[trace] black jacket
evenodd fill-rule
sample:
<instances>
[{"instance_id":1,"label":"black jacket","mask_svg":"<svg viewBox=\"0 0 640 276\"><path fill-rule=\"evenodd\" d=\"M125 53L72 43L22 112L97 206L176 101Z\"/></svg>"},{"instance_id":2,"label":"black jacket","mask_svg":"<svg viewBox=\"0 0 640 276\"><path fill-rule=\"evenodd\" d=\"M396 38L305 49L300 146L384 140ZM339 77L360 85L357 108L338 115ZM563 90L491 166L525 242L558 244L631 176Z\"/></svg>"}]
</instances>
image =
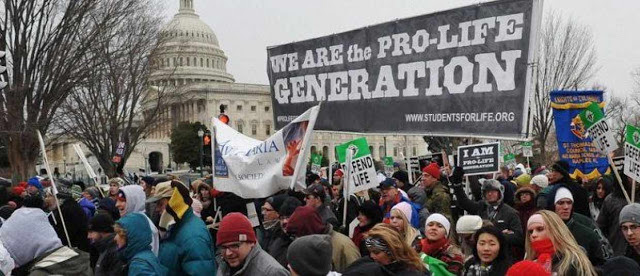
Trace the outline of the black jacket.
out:
<instances>
[{"instance_id":1,"label":"black jacket","mask_svg":"<svg viewBox=\"0 0 640 276\"><path fill-rule=\"evenodd\" d=\"M77 248L85 252L90 252L90 248L87 236L88 221L82 208L74 199L66 199L61 201L60 209L62 212L69 237L71 240L71 245L67 242L59 210L52 211L54 216L49 216L49 221L55 230L63 245Z\"/></svg>"},{"instance_id":2,"label":"black jacket","mask_svg":"<svg viewBox=\"0 0 640 276\"><path fill-rule=\"evenodd\" d=\"M115 234L113 234L95 243L94 246L99 252L99 256L96 263L94 270L94 275L97 276L105 275L112 276L123 275L125 265L122 261L118 256L118 250L117 245L114 239Z\"/></svg>"},{"instance_id":3,"label":"black jacket","mask_svg":"<svg viewBox=\"0 0 640 276\"><path fill-rule=\"evenodd\" d=\"M613 193L606 197L602 205L601 210L596 222L599 228L612 245L615 257L625 254L627 243L620 229L619 220L619 214L623 207L627 205L626 199Z\"/></svg>"},{"instance_id":4,"label":"black jacket","mask_svg":"<svg viewBox=\"0 0 640 276\"><path fill-rule=\"evenodd\" d=\"M591 261L592 265L597 266L604 264L605 260L603 251L597 235L593 231L587 227L577 222L572 218L565 222L565 223L579 245L585 249L590 261Z\"/></svg>"},{"instance_id":5,"label":"black jacket","mask_svg":"<svg viewBox=\"0 0 640 276\"><path fill-rule=\"evenodd\" d=\"M408 269L396 263L384 266L379 264L374 261L369 257L362 257L350 265L342 274L344 276L417 276L432 275L428 272L421 272L413 270Z\"/></svg>"}]
</instances>

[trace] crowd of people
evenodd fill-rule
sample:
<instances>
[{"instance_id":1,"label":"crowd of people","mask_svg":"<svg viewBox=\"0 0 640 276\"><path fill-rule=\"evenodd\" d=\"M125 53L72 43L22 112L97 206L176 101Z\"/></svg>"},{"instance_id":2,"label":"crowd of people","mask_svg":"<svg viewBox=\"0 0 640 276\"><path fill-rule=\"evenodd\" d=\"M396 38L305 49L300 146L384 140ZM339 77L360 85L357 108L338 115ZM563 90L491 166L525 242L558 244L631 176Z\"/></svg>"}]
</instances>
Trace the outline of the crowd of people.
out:
<instances>
[{"instance_id":1,"label":"crowd of people","mask_svg":"<svg viewBox=\"0 0 640 276\"><path fill-rule=\"evenodd\" d=\"M550 166L502 168L498 175L466 176L461 168L442 167L435 163L425 165L416 183L410 183L408 173L398 167L390 175L378 170L380 186L345 197L343 191L344 175L341 169L336 169L330 180L307 172L307 188L303 191L284 190L266 199L243 199L234 194L217 190L211 178L184 182L174 176L163 178L143 177L136 183L117 177L110 180L108 190L62 179L34 177L13 187L0 186L0 275L300 275L304 276L367 275L581 275L640 275L640 203L627 203L624 192L632 193L631 182L625 176L620 183L608 174L589 182L571 178L567 162L558 161Z\"/></svg>"}]
</instances>

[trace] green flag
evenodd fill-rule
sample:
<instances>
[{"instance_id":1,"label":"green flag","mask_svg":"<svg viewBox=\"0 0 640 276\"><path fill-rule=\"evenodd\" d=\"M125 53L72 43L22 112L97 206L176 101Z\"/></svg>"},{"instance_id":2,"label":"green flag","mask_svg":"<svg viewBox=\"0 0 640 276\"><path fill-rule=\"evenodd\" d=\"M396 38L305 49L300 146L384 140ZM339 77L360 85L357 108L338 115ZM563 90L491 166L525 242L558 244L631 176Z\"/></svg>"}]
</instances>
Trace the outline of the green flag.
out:
<instances>
[{"instance_id":1,"label":"green flag","mask_svg":"<svg viewBox=\"0 0 640 276\"><path fill-rule=\"evenodd\" d=\"M625 141L631 145L640 148L640 128L635 127L627 124L626 129L626 133L625 137L626 137Z\"/></svg>"},{"instance_id":2,"label":"green flag","mask_svg":"<svg viewBox=\"0 0 640 276\"><path fill-rule=\"evenodd\" d=\"M585 128L588 129L592 127L595 124L604 118L604 114L602 110L597 103L593 102L591 102L591 104L579 114L580 118L584 124Z\"/></svg>"},{"instance_id":3,"label":"green flag","mask_svg":"<svg viewBox=\"0 0 640 276\"><path fill-rule=\"evenodd\" d=\"M357 159L367 155L370 155L370 151L366 139L363 137L351 141L341 145L336 146L336 150L338 154L338 161L343 164L346 160L346 148L352 148L356 149L353 159Z\"/></svg>"}]
</instances>

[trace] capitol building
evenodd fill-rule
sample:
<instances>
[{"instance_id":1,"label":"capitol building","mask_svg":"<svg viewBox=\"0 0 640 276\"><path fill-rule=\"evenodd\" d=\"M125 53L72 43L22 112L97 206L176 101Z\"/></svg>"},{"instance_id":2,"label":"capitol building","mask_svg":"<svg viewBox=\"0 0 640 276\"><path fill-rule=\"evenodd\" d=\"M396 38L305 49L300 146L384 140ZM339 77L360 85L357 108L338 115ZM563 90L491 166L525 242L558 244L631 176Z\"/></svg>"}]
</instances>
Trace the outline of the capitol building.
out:
<instances>
[{"instance_id":1,"label":"capitol building","mask_svg":"<svg viewBox=\"0 0 640 276\"><path fill-rule=\"evenodd\" d=\"M227 62L231 62L225 54L212 28L202 21L196 12L192 0L181 0L178 12L162 30L163 39L156 49L156 57L153 61L158 69L152 72L148 79L151 91L156 87L171 86L175 88L172 100L160 114L159 122L136 147L127 161L125 168L130 172L137 172L141 169L147 168L154 172L163 173L167 168L178 169L187 169L187 164L177 164L171 160L170 145L171 129L181 122L200 122L209 126L213 116L218 116L221 104L226 107L225 113L231 118L230 126L242 133L255 139L264 140L275 132L270 85L239 83L235 82L234 76L227 72ZM427 152L427 145L421 136L382 135L362 135L316 131L313 138L311 150L327 156L335 156L334 147L338 145L363 136L367 138L373 157L378 160L385 156L393 156L396 161L403 156L413 156L422 155ZM70 170L69 165L83 172L76 156L69 141L62 141L48 153L52 167L58 167L61 172Z\"/></svg>"}]
</instances>

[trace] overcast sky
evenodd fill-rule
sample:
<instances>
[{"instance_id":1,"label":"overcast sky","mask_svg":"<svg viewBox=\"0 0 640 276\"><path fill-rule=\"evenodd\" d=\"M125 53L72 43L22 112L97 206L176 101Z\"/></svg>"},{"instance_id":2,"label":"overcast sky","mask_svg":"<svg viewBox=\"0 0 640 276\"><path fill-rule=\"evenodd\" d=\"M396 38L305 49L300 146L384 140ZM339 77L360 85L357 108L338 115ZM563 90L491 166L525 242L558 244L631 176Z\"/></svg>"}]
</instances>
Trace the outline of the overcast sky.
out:
<instances>
[{"instance_id":1,"label":"overcast sky","mask_svg":"<svg viewBox=\"0 0 640 276\"><path fill-rule=\"evenodd\" d=\"M229 59L227 66L229 72L234 75L237 82L268 84L266 72L266 47L337 33L379 23L488 1L454 0L326 0L318 1L298 0L194 0L196 11L205 22L214 30L222 47ZM547 0L543 2L546 15L552 9L567 17L573 17L580 23L589 26L593 32L598 60L599 69L593 82L604 85L616 95L629 95L634 88L631 72L635 68L640 67L640 36L638 30L640 23L640 0L603 1L599 0ZM177 11L179 0L165 0L168 21Z\"/></svg>"}]
</instances>

